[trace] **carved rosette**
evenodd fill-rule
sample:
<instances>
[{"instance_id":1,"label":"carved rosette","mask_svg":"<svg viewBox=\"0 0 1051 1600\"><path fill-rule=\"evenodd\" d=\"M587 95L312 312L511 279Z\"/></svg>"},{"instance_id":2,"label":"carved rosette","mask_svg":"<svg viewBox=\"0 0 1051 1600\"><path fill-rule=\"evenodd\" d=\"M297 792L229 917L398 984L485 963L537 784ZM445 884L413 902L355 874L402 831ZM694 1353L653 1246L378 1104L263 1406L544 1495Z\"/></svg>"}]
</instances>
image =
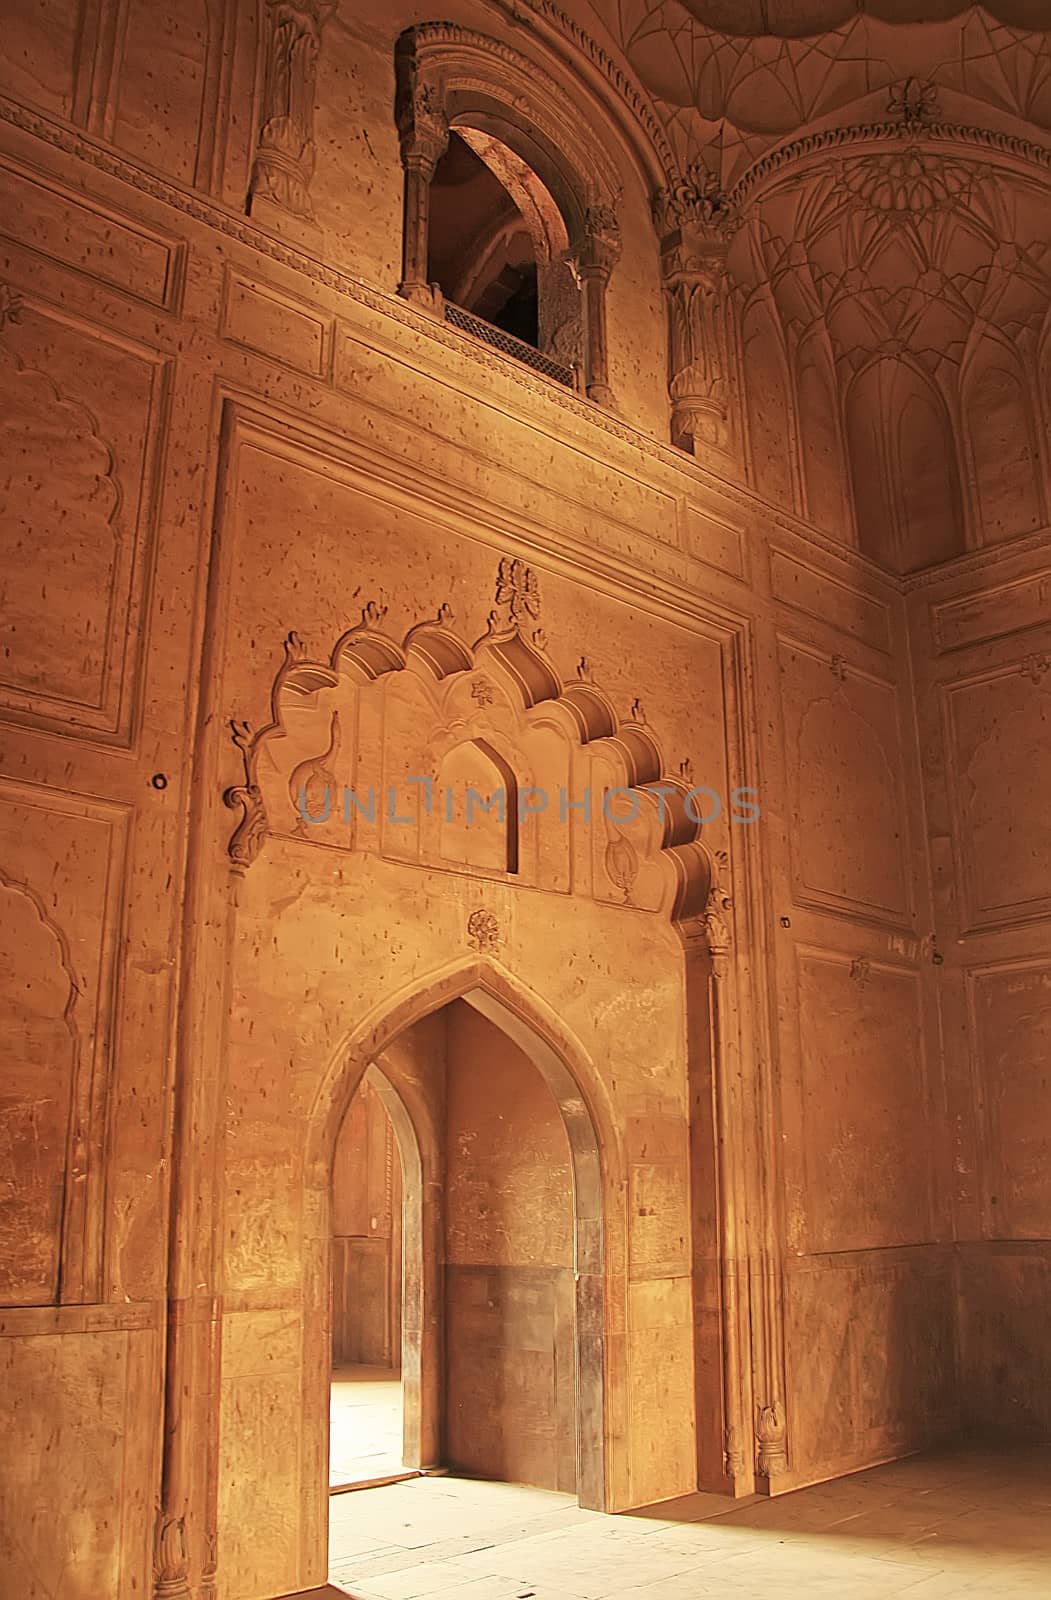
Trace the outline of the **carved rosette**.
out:
<instances>
[{"instance_id":1,"label":"carved rosette","mask_svg":"<svg viewBox=\"0 0 1051 1600\"><path fill-rule=\"evenodd\" d=\"M267 46L262 119L250 186L250 210L256 197L263 196L278 207L298 217L314 221L309 189L315 158L313 126L317 63L323 25L334 8L333 0L267 0Z\"/></svg>"},{"instance_id":2,"label":"carved rosette","mask_svg":"<svg viewBox=\"0 0 1051 1600\"><path fill-rule=\"evenodd\" d=\"M674 187L659 192L654 203L654 218L662 243L662 264L669 319L669 393L672 404L671 426L673 443L695 454L698 444L726 448L729 438L730 343L728 329L728 300L727 249L738 219L711 172L694 166Z\"/></svg>"},{"instance_id":3,"label":"carved rosette","mask_svg":"<svg viewBox=\"0 0 1051 1600\"><path fill-rule=\"evenodd\" d=\"M484 907L471 912L467 922L467 938L472 947L480 953L493 953L498 950L501 942L499 923L495 915Z\"/></svg>"}]
</instances>

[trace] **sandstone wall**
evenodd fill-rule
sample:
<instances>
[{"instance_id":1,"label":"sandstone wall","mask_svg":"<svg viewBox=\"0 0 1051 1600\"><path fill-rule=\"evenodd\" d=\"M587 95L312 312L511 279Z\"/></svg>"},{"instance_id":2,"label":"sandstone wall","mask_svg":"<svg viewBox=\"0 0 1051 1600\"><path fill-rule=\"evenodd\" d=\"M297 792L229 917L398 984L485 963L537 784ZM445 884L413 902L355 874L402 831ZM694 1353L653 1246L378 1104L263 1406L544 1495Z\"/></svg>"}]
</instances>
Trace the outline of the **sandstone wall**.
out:
<instances>
[{"instance_id":1,"label":"sandstone wall","mask_svg":"<svg viewBox=\"0 0 1051 1600\"><path fill-rule=\"evenodd\" d=\"M253 1600L323 1580L330 1171L338 1121L360 1074L408 1025L472 996L544 1070L573 1145L578 1358L591 1386L583 1498L615 1510L704 1487L779 1490L916 1448L967 1418L1046 1431L1024 1319L1046 1290L1046 1164L1031 1105L1043 1086L1043 814L1031 778L1047 685L1040 560L1031 550L957 568L904 589L853 550L840 477L807 459L776 378L754 380L748 450L690 457L668 446L664 314L646 181L613 121L600 127L623 181L624 255L609 285L612 415L476 344L397 297L402 177L392 116L394 38L424 12L343 7L323 24L309 217L245 202L252 180L262 67L256 6L169 8L20 8L9 23L0 109L0 426L5 547L0 745L8 1199L0 1258L3 1352L5 1567L20 1594L139 1595L189 1562L196 1592ZM395 824L381 796L414 772L478 773L493 768L553 796L505 853L474 860L419 807ZM664 823L651 794L631 829L557 815L556 793L655 782L716 790L723 806L702 829ZM337 809L329 826L303 822L294 796L375 784L376 823ZM453 18L517 42L501 13L462 4ZM757 790L761 820L731 823L729 797L742 784ZM766 371L759 313L751 353Z\"/></svg>"}]
</instances>

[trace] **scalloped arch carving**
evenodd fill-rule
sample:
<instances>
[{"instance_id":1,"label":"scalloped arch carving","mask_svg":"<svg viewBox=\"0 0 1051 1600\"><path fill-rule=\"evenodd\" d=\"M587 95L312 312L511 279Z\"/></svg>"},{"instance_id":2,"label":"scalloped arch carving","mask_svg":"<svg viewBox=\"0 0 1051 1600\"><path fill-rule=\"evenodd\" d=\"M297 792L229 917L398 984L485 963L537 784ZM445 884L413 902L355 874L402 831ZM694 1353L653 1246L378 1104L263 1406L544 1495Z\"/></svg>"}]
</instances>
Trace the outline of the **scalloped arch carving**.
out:
<instances>
[{"instance_id":1,"label":"scalloped arch carving","mask_svg":"<svg viewBox=\"0 0 1051 1600\"><path fill-rule=\"evenodd\" d=\"M704 914L716 875L703 835L702 802L692 803L690 778L669 772L658 741L636 705L626 717L618 716L611 697L588 676L563 683L536 628L527 639L520 621L509 616L516 596L493 613L487 633L471 647L454 632L452 614L443 606L437 622L418 624L399 640L384 632L382 608L367 606L360 624L340 636L327 659L312 660L301 637L291 633L271 690L269 720L257 731L235 722L234 740L244 760L244 782L225 791L226 803L242 812L227 848L235 867L247 869L270 836L340 850L369 850L440 872L454 864L444 843L462 822L462 798L440 791L443 771L455 750L479 750L517 820L478 861L465 860L461 832L453 856L463 869L574 893L582 873L594 898L624 904L623 884L602 869L613 834L637 855L641 867L632 904L679 920Z\"/></svg>"}]
</instances>

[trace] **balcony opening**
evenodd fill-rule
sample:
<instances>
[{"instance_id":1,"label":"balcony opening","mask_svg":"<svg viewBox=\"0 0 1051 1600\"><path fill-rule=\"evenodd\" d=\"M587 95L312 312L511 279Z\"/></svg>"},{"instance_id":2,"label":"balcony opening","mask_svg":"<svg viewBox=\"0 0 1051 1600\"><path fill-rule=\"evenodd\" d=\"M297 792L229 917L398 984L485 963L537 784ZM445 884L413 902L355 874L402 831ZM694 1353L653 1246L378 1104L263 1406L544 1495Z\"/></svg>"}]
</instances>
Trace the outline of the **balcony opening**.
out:
<instances>
[{"instance_id":1,"label":"balcony opening","mask_svg":"<svg viewBox=\"0 0 1051 1600\"><path fill-rule=\"evenodd\" d=\"M431 186L427 279L441 288L448 321L567 384L573 384L580 357L580 292L567 261L568 241L564 220L547 190L526 163L493 136L464 126L451 132L447 149L436 166Z\"/></svg>"}]
</instances>

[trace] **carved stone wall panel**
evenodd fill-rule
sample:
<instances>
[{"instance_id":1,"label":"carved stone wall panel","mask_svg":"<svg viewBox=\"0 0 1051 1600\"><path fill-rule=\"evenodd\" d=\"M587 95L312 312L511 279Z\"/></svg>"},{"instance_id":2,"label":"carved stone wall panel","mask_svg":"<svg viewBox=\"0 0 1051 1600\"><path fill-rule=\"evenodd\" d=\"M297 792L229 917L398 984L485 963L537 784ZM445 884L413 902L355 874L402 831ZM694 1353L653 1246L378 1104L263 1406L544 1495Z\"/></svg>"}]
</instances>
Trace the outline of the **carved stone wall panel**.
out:
<instances>
[{"instance_id":1,"label":"carved stone wall panel","mask_svg":"<svg viewBox=\"0 0 1051 1600\"><path fill-rule=\"evenodd\" d=\"M84 5L66 0L48 0L47 4L30 4L8 9L5 19L5 40L0 67L0 92L68 120L73 113L75 88L75 67L79 45L84 29Z\"/></svg>"},{"instance_id":2,"label":"carved stone wall panel","mask_svg":"<svg viewBox=\"0 0 1051 1600\"><path fill-rule=\"evenodd\" d=\"M810 1253L872 1249L921 1243L931 1238L933 1225L932 1136L919 976L912 969L802 945L797 948L800 1074L797 1104L786 1106L787 1125L796 1142L788 1191L791 1245Z\"/></svg>"},{"instance_id":3,"label":"carved stone wall panel","mask_svg":"<svg viewBox=\"0 0 1051 1600\"><path fill-rule=\"evenodd\" d=\"M1010 665L952 683L941 689L954 842L960 880L962 932L1045 918L1051 911L1051 826L1045 801L1046 787L1041 767L1032 754L1046 748L1051 714L1051 661L1043 655L1014 660Z\"/></svg>"},{"instance_id":4,"label":"carved stone wall panel","mask_svg":"<svg viewBox=\"0 0 1051 1600\"><path fill-rule=\"evenodd\" d=\"M555 504L574 507L611 534L626 557L645 556L646 544L677 548L681 542L677 498L629 469L612 475L583 439L575 440L567 433L522 431L521 454L495 472L491 452L491 413L453 386L441 390L440 405L409 369L394 368L384 352L365 346L342 325L337 334L335 381L338 389L351 394L373 391L390 419L389 443L412 437L406 453L423 465L440 471L451 447L458 452L458 486L468 491L482 488L510 509L544 518ZM558 483L557 495L544 487ZM567 522L565 509L558 519Z\"/></svg>"},{"instance_id":5,"label":"carved stone wall panel","mask_svg":"<svg viewBox=\"0 0 1051 1600\"><path fill-rule=\"evenodd\" d=\"M181 286L184 248L176 237L153 229L147 222L77 193L52 178L23 169L13 161L0 159L0 233L15 242L82 273L88 278L120 290L157 307L172 308Z\"/></svg>"},{"instance_id":6,"label":"carved stone wall panel","mask_svg":"<svg viewBox=\"0 0 1051 1600\"><path fill-rule=\"evenodd\" d=\"M221 4L204 0L126 0L113 95L108 107L108 131L114 143L138 159L183 183L191 183L195 175L205 102L209 41ZM158 71L158 59L164 59L164 72ZM219 115L230 115L225 106Z\"/></svg>"},{"instance_id":7,"label":"carved stone wall panel","mask_svg":"<svg viewBox=\"0 0 1051 1600\"><path fill-rule=\"evenodd\" d=\"M977 1053L982 1088L979 1116L982 1138L983 1206L986 1235L1000 1239L1051 1239L1051 1137L1046 1122L1034 1113L1045 1102L1051 1034L1051 959L1034 960L968 969L967 978L972 1047Z\"/></svg>"},{"instance_id":8,"label":"carved stone wall panel","mask_svg":"<svg viewBox=\"0 0 1051 1600\"><path fill-rule=\"evenodd\" d=\"M747 575L746 536L743 528L734 526L711 512L687 503L685 520L685 544L689 554L698 561L743 580Z\"/></svg>"},{"instance_id":9,"label":"carved stone wall panel","mask_svg":"<svg viewBox=\"0 0 1051 1600\"><path fill-rule=\"evenodd\" d=\"M141 667L140 622L151 558L155 464L165 388L165 366L156 355L115 334L87 325L9 291L9 314L0 334L0 453L3 459L0 517L3 545L3 665L0 671L0 697L12 719L78 736L129 742Z\"/></svg>"},{"instance_id":10,"label":"carved stone wall panel","mask_svg":"<svg viewBox=\"0 0 1051 1600\"><path fill-rule=\"evenodd\" d=\"M771 588L776 599L820 622L829 625L888 655L892 648L890 607L887 602L839 580L829 572L775 547L770 556Z\"/></svg>"},{"instance_id":11,"label":"carved stone wall panel","mask_svg":"<svg viewBox=\"0 0 1051 1600\"><path fill-rule=\"evenodd\" d=\"M906 865L910 830L903 774L903 751L895 686L849 665L841 656L828 657L785 635L778 644L785 743L791 799L790 841L795 899L799 902L897 928L911 920L911 894Z\"/></svg>"},{"instance_id":12,"label":"carved stone wall panel","mask_svg":"<svg viewBox=\"0 0 1051 1600\"><path fill-rule=\"evenodd\" d=\"M0 1226L0 1301L11 1306L99 1298L103 1239L104 1144L116 995L116 943L120 926L127 845L125 811L4 780L0 784L0 873L4 905L5 1033L9 1042L5 1055L0 1122L5 1195Z\"/></svg>"},{"instance_id":13,"label":"carved stone wall panel","mask_svg":"<svg viewBox=\"0 0 1051 1600\"><path fill-rule=\"evenodd\" d=\"M293 369L313 377L325 377L330 359L333 322L308 304L264 281L248 281L239 273L231 271L226 275L222 320L222 335L232 342L258 352Z\"/></svg>"},{"instance_id":14,"label":"carved stone wall panel","mask_svg":"<svg viewBox=\"0 0 1051 1600\"><path fill-rule=\"evenodd\" d=\"M983 585L978 592L931 603L932 630L937 649L941 652L964 648L1046 625L1051 621L1051 572L1046 569L1007 583Z\"/></svg>"}]
</instances>

